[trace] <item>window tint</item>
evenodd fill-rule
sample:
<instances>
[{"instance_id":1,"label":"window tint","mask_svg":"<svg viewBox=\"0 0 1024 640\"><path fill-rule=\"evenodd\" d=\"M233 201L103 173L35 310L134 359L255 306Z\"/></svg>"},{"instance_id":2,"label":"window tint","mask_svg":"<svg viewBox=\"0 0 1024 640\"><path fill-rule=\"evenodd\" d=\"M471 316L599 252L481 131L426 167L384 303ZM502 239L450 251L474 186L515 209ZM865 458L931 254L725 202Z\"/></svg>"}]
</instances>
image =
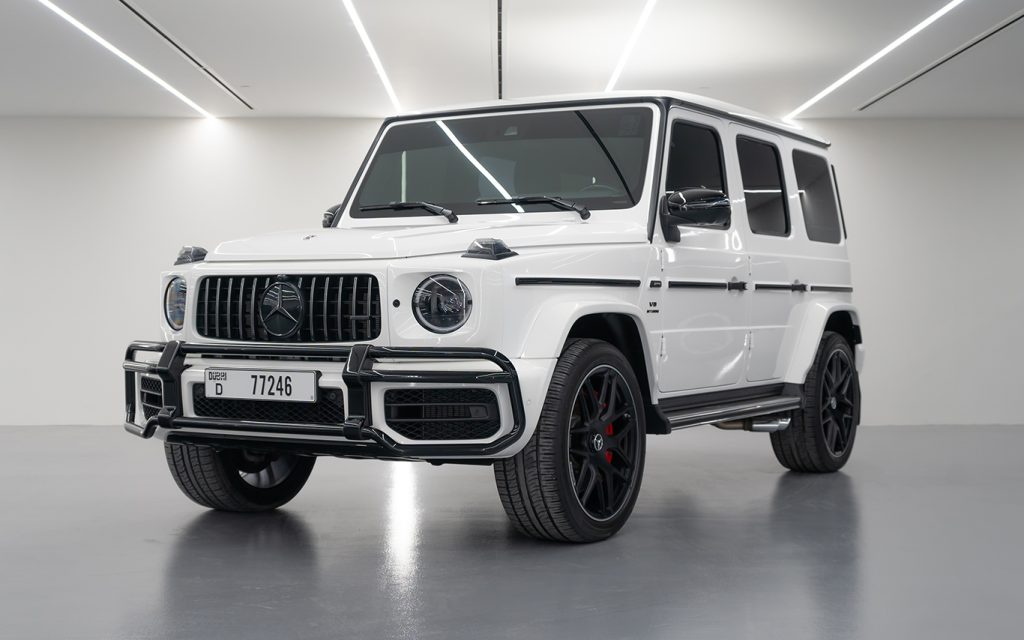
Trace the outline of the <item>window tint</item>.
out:
<instances>
[{"instance_id":1,"label":"window tint","mask_svg":"<svg viewBox=\"0 0 1024 640\"><path fill-rule=\"evenodd\" d=\"M839 243L841 238L837 202L832 183L828 162L823 157L797 150L793 154L793 161L808 238L813 241Z\"/></svg>"},{"instance_id":2,"label":"window tint","mask_svg":"<svg viewBox=\"0 0 1024 640\"><path fill-rule=\"evenodd\" d=\"M752 232L758 234L784 236L789 235L789 221L780 159L777 149L773 145L740 136L737 140L737 148L749 222Z\"/></svg>"},{"instance_id":3,"label":"window tint","mask_svg":"<svg viewBox=\"0 0 1024 640\"><path fill-rule=\"evenodd\" d=\"M704 188L726 192L723 176L721 147L718 136L715 131L709 128L676 121L672 127L668 165L666 177L666 190L670 192L679 191L689 188Z\"/></svg>"},{"instance_id":4,"label":"window tint","mask_svg":"<svg viewBox=\"0 0 1024 640\"><path fill-rule=\"evenodd\" d=\"M394 125L384 136L370 164L350 215L354 217L389 217L430 215L418 210L386 211L361 211L360 207L397 201L427 201L450 208L459 215L515 212L511 205L478 205L476 200L535 195L559 196L595 209L625 209L633 206L642 197L654 113L647 107L624 107L487 115ZM551 205L524 205L527 211L551 211Z\"/></svg>"}]
</instances>

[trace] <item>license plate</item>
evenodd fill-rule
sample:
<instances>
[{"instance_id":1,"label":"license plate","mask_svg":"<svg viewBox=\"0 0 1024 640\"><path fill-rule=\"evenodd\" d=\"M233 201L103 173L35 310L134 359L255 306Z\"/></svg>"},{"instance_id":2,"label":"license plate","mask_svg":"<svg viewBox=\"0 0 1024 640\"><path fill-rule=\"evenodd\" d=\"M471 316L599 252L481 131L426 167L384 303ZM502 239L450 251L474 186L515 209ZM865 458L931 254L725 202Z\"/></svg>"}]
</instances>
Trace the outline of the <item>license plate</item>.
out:
<instances>
[{"instance_id":1,"label":"license plate","mask_svg":"<svg viewBox=\"0 0 1024 640\"><path fill-rule=\"evenodd\" d=\"M206 369L205 392L208 398L246 399L300 402L316 402L316 372L299 372L219 369Z\"/></svg>"}]
</instances>

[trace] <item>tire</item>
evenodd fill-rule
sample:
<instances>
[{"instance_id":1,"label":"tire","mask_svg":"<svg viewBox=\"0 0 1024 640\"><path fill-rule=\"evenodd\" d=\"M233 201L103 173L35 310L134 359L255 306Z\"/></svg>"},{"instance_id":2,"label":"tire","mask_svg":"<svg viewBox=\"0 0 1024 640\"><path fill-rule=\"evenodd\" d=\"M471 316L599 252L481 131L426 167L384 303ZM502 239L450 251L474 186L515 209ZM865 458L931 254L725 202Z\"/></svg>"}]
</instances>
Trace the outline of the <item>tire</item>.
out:
<instances>
[{"instance_id":1,"label":"tire","mask_svg":"<svg viewBox=\"0 0 1024 640\"><path fill-rule=\"evenodd\" d=\"M251 512L272 510L286 503L296 496L305 484L315 463L315 457L284 454L257 454L239 450L216 450L210 447L187 444L165 443L165 454L170 471L181 491L196 503L212 509L235 512Z\"/></svg>"},{"instance_id":2,"label":"tire","mask_svg":"<svg viewBox=\"0 0 1024 640\"><path fill-rule=\"evenodd\" d=\"M787 429L771 434L771 442L776 457L783 466L794 471L810 473L829 473L837 471L845 465L851 455L860 418L860 388L852 348L841 335L833 332L825 332L813 364L804 385L803 409L794 411L791 424Z\"/></svg>"},{"instance_id":3,"label":"tire","mask_svg":"<svg viewBox=\"0 0 1024 640\"><path fill-rule=\"evenodd\" d=\"M494 466L497 489L506 513L518 531L530 537L554 541L582 543L604 540L616 533L629 519L639 492L644 468L646 427L642 392L628 361L616 348L606 342L590 339L569 341L557 362L536 430L524 449L513 457L498 461Z\"/></svg>"}]
</instances>

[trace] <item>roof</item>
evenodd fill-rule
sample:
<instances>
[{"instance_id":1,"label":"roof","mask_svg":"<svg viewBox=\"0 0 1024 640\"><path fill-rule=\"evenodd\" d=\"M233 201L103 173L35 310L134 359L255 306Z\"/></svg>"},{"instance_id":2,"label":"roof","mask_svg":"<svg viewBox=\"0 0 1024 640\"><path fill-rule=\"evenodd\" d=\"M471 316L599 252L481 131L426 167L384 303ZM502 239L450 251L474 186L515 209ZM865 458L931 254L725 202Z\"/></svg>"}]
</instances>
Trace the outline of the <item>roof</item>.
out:
<instances>
[{"instance_id":1,"label":"roof","mask_svg":"<svg viewBox=\"0 0 1024 640\"><path fill-rule=\"evenodd\" d=\"M663 101L744 123L753 127L800 139L819 146L829 147L830 141L805 131L797 125L764 115L746 108L699 95L676 91L658 90L654 91L621 91L530 97L481 102L428 110L403 113L390 119L405 119L510 109L545 105L614 102L642 99Z\"/></svg>"}]
</instances>

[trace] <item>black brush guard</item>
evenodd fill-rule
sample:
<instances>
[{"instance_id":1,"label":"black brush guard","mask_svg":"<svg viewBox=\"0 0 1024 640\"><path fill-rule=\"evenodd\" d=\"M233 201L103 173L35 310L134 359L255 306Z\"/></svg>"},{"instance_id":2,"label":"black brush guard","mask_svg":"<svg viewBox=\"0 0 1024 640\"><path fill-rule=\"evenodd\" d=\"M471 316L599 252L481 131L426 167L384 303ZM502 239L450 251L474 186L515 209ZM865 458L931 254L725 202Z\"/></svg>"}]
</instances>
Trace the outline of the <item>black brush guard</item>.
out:
<instances>
[{"instance_id":1,"label":"black brush guard","mask_svg":"<svg viewBox=\"0 0 1024 640\"><path fill-rule=\"evenodd\" d=\"M518 440L524 429L525 418L518 376L510 360L495 350L468 348L393 348L360 344L352 346L292 345L209 345L173 341L169 342L132 342L127 349L123 366L125 372L126 430L143 438L152 438L158 427L167 430L166 441L219 447L293 451L299 453L348 457L397 459L468 458L493 455ZM189 367L185 357L190 355L223 358L308 358L335 364L344 363L343 379L347 389L346 421L338 425L329 425L229 420L181 416L182 394L181 374ZM513 423L510 433L491 443L479 444L411 445L397 443L372 425L370 385L376 382L405 382L506 384L511 398ZM379 358L474 360L490 361L501 369L496 372L430 371L377 371L372 367ZM136 424L136 373L158 376L163 386L163 407L141 427ZM137 362L134 357L137 352L156 352L161 354L157 363ZM345 440L317 440L318 436L336 438L340 436ZM227 436L218 431L238 432Z\"/></svg>"}]
</instances>

